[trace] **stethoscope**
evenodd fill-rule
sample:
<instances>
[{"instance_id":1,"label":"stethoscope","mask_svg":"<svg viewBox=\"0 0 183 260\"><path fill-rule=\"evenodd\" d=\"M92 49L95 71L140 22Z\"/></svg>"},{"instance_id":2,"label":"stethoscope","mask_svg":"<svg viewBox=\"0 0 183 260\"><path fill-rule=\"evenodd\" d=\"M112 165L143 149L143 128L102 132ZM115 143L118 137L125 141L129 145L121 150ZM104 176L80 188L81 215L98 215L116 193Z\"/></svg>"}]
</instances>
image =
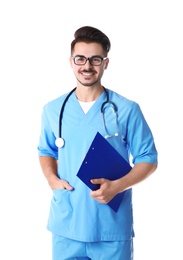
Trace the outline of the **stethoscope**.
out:
<instances>
[{"instance_id":1,"label":"stethoscope","mask_svg":"<svg viewBox=\"0 0 183 260\"><path fill-rule=\"evenodd\" d=\"M101 107L101 111L104 125L104 128L106 133L105 138L110 138L116 136L118 136L118 131L117 114L117 107L115 103L109 100L109 95L107 90L103 87L104 90L106 94L106 101L102 103ZM111 104L113 108L115 115L116 132L112 135L110 135L108 134L106 125L105 120L104 112L106 104ZM76 89L76 86L74 89L70 91L68 95L66 97L64 101L60 111L59 122L58 137L55 142L55 143L58 148L62 148L64 146L65 142L63 138L62 137L62 122L63 114L66 103L71 95Z\"/></svg>"}]
</instances>

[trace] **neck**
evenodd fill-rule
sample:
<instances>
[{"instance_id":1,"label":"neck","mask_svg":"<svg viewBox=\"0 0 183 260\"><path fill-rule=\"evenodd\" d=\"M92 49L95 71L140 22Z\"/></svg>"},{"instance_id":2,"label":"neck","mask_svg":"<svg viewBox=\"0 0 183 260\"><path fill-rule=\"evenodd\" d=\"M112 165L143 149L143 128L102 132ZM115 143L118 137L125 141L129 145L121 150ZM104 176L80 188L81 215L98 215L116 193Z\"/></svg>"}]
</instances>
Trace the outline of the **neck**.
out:
<instances>
[{"instance_id":1,"label":"neck","mask_svg":"<svg viewBox=\"0 0 183 260\"><path fill-rule=\"evenodd\" d=\"M77 87L75 92L76 94L77 99L84 102L88 102L95 101L101 94L104 90L102 86L96 87L87 87L83 86L81 87Z\"/></svg>"}]
</instances>

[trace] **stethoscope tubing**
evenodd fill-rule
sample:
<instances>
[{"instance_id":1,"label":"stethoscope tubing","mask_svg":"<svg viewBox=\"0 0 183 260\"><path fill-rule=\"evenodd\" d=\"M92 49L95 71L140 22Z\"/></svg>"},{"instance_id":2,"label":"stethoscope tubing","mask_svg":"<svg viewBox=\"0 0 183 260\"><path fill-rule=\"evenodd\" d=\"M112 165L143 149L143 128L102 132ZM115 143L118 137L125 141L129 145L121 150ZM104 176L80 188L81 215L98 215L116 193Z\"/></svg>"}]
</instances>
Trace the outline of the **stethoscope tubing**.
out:
<instances>
[{"instance_id":1,"label":"stethoscope tubing","mask_svg":"<svg viewBox=\"0 0 183 260\"><path fill-rule=\"evenodd\" d=\"M60 114L59 117L59 125L58 134L58 138L63 138L61 137L62 135L62 121L64 109L67 101L71 95L76 89L76 86L74 89L70 91L68 95L66 97L61 108Z\"/></svg>"},{"instance_id":2,"label":"stethoscope tubing","mask_svg":"<svg viewBox=\"0 0 183 260\"><path fill-rule=\"evenodd\" d=\"M59 120L58 137L55 142L56 146L59 147L59 148L64 146L64 139L62 137L62 121L64 109L69 98L76 89L76 87L73 89L72 89L66 97L63 103L60 111ZM113 107L116 114L117 112L117 106L113 102L109 100L109 96L108 92L104 86L103 88L106 94L106 101L102 103L101 108L101 112L103 116L104 119L104 108L107 103L111 104Z\"/></svg>"}]
</instances>

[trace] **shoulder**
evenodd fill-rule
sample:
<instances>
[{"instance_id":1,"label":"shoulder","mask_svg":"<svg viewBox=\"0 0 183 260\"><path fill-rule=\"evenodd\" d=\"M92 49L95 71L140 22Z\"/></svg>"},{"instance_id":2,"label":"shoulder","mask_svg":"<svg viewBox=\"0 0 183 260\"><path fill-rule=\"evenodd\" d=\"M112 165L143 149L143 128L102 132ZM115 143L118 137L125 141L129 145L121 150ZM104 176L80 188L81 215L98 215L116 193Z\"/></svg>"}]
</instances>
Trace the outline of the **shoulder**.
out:
<instances>
[{"instance_id":1,"label":"shoulder","mask_svg":"<svg viewBox=\"0 0 183 260\"><path fill-rule=\"evenodd\" d=\"M130 109L131 107L131 109L139 107L139 104L135 101L128 98L112 90L108 89L107 90L109 94L109 99L114 102L116 103L116 105L124 107L128 107Z\"/></svg>"},{"instance_id":2,"label":"shoulder","mask_svg":"<svg viewBox=\"0 0 183 260\"><path fill-rule=\"evenodd\" d=\"M49 101L45 104L43 108L47 111L48 110L56 110L60 109L65 99L68 94L69 93L66 93L56 98Z\"/></svg>"},{"instance_id":3,"label":"shoulder","mask_svg":"<svg viewBox=\"0 0 183 260\"><path fill-rule=\"evenodd\" d=\"M114 91L110 90L108 90L109 96L109 100L113 102L117 108L119 118L128 120L132 121L137 120L142 120L144 117L143 113L140 106L137 102L126 97Z\"/></svg>"}]
</instances>

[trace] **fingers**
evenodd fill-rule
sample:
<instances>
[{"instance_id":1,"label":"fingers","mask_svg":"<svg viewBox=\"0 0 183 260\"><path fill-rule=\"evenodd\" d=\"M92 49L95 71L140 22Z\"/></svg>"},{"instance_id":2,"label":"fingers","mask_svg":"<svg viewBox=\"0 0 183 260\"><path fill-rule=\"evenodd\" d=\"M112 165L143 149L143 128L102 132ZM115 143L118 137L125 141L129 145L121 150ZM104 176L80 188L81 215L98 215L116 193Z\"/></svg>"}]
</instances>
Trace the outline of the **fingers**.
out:
<instances>
[{"instance_id":1,"label":"fingers","mask_svg":"<svg viewBox=\"0 0 183 260\"><path fill-rule=\"evenodd\" d=\"M100 179L93 179L90 181L94 184L100 184L100 188L98 190L92 191L90 192L90 196L96 200L100 203L107 204L112 198L112 196L110 192L109 193L109 189L110 181L102 178Z\"/></svg>"},{"instance_id":2,"label":"fingers","mask_svg":"<svg viewBox=\"0 0 183 260\"><path fill-rule=\"evenodd\" d=\"M74 189L68 182L64 180L60 180L61 186L60 188L62 189L73 190Z\"/></svg>"},{"instance_id":3,"label":"fingers","mask_svg":"<svg viewBox=\"0 0 183 260\"><path fill-rule=\"evenodd\" d=\"M101 179L93 179L89 180L92 182L90 183L97 184L101 184L105 182L105 179L103 178L99 178Z\"/></svg>"},{"instance_id":4,"label":"fingers","mask_svg":"<svg viewBox=\"0 0 183 260\"><path fill-rule=\"evenodd\" d=\"M112 198L109 194L101 192L100 188L99 190L93 191L90 192L90 196L94 199L100 203L105 204L107 204Z\"/></svg>"}]
</instances>

